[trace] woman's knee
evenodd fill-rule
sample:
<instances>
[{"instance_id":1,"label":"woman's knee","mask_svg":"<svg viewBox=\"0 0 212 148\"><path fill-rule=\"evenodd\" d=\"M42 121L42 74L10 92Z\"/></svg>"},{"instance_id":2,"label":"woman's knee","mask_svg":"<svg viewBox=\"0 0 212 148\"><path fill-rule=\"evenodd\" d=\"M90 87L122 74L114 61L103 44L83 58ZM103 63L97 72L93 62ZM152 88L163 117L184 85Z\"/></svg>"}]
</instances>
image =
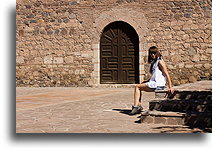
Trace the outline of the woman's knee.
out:
<instances>
[{"instance_id":1,"label":"woman's knee","mask_svg":"<svg viewBox=\"0 0 212 148\"><path fill-rule=\"evenodd\" d=\"M136 89L138 89L142 91L144 90L145 91L147 86L146 85L145 83L141 84L137 84L136 86Z\"/></svg>"},{"instance_id":2,"label":"woman's knee","mask_svg":"<svg viewBox=\"0 0 212 148\"><path fill-rule=\"evenodd\" d=\"M140 84L136 84L135 88L136 86L136 88L140 88Z\"/></svg>"},{"instance_id":3,"label":"woman's knee","mask_svg":"<svg viewBox=\"0 0 212 148\"><path fill-rule=\"evenodd\" d=\"M136 89L143 90L143 84L137 84L135 87Z\"/></svg>"}]
</instances>

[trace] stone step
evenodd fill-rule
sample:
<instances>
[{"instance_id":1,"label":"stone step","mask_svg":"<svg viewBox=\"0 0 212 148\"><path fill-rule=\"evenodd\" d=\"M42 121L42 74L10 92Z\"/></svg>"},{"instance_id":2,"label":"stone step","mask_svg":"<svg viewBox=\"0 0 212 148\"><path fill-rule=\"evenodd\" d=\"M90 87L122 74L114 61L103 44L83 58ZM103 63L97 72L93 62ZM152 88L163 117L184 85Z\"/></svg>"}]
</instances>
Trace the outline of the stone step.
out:
<instances>
[{"instance_id":1,"label":"stone step","mask_svg":"<svg viewBox=\"0 0 212 148\"><path fill-rule=\"evenodd\" d=\"M141 115L141 123L148 123L170 125L186 125L192 127L198 127L207 128L211 128L211 114L207 113L203 113L193 112L188 113L172 112L165 112L153 110L154 111L147 110L149 111L142 112Z\"/></svg>"},{"instance_id":2,"label":"stone step","mask_svg":"<svg viewBox=\"0 0 212 148\"><path fill-rule=\"evenodd\" d=\"M155 93L155 100L150 101L149 104L149 110L145 112L142 112L141 117L141 122L169 125L183 125L188 126L192 128L195 127L203 129L209 129L210 132L212 132L211 124L212 112L212 97L211 82L206 85L202 82L198 82L194 84L188 84L180 86L174 88L175 90L174 94L170 94L167 89L163 90L156 90ZM205 85L200 85L203 84Z\"/></svg>"},{"instance_id":3,"label":"stone step","mask_svg":"<svg viewBox=\"0 0 212 148\"><path fill-rule=\"evenodd\" d=\"M182 99L186 100L191 99L196 99L211 100L212 93L211 90L198 90L200 91L192 90L175 90L174 94L170 94L167 89L165 90L156 90L155 93L155 99L162 99L166 98L171 99Z\"/></svg>"},{"instance_id":4,"label":"stone step","mask_svg":"<svg viewBox=\"0 0 212 148\"><path fill-rule=\"evenodd\" d=\"M189 100L173 99L175 100L169 99L165 99L163 100L154 100L149 102L149 109L151 110L166 111L183 112L192 112L190 111L199 112L205 112L212 113L212 101L210 100L205 100L201 99L197 100Z\"/></svg>"},{"instance_id":5,"label":"stone step","mask_svg":"<svg viewBox=\"0 0 212 148\"><path fill-rule=\"evenodd\" d=\"M135 84L99 84L97 85L93 85L90 87L97 88L134 88L135 86Z\"/></svg>"},{"instance_id":6,"label":"stone step","mask_svg":"<svg viewBox=\"0 0 212 148\"><path fill-rule=\"evenodd\" d=\"M154 110L152 111L148 110L146 111L141 113L141 123L151 123L156 124L173 125L183 125L184 121L184 117L185 115L184 113L168 112L163 112Z\"/></svg>"}]
</instances>

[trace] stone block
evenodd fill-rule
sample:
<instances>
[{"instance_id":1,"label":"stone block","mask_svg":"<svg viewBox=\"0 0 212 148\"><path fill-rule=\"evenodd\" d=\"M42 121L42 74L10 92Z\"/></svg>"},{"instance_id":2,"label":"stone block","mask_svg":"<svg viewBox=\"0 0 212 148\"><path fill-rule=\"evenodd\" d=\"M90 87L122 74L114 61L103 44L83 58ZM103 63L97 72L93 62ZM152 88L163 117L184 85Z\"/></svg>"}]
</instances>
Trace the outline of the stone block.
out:
<instances>
[{"instance_id":1,"label":"stone block","mask_svg":"<svg viewBox=\"0 0 212 148\"><path fill-rule=\"evenodd\" d=\"M99 49L99 44L92 44L92 49Z\"/></svg>"},{"instance_id":2,"label":"stone block","mask_svg":"<svg viewBox=\"0 0 212 148\"><path fill-rule=\"evenodd\" d=\"M76 15L73 13L72 12L69 16L70 19L76 19Z\"/></svg>"},{"instance_id":3,"label":"stone block","mask_svg":"<svg viewBox=\"0 0 212 148\"><path fill-rule=\"evenodd\" d=\"M180 63L178 64L179 68L184 68L185 64L184 63Z\"/></svg>"},{"instance_id":4,"label":"stone block","mask_svg":"<svg viewBox=\"0 0 212 148\"><path fill-rule=\"evenodd\" d=\"M193 76L190 76L189 78L189 82L191 82L192 83L197 81L197 78Z\"/></svg>"},{"instance_id":5,"label":"stone block","mask_svg":"<svg viewBox=\"0 0 212 148\"><path fill-rule=\"evenodd\" d=\"M191 47L190 43L186 43L182 45L186 48L190 48Z\"/></svg>"},{"instance_id":6,"label":"stone block","mask_svg":"<svg viewBox=\"0 0 212 148\"><path fill-rule=\"evenodd\" d=\"M154 123L157 124L162 124L166 125L166 117L154 117Z\"/></svg>"},{"instance_id":7,"label":"stone block","mask_svg":"<svg viewBox=\"0 0 212 148\"><path fill-rule=\"evenodd\" d=\"M53 60L52 56L45 56L44 59L44 64L52 64Z\"/></svg>"},{"instance_id":8,"label":"stone block","mask_svg":"<svg viewBox=\"0 0 212 148\"><path fill-rule=\"evenodd\" d=\"M58 56L62 56L65 55L65 51L63 50L57 50L53 52ZM66 48L64 47L60 47L64 49Z\"/></svg>"},{"instance_id":9,"label":"stone block","mask_svg":"<svg viewBox=\"0 0 212 148\"><path fill-rule=\"evenodd\" d=\"M41 74L37 71L35 71L32 73L34 77L37 77Z\"/></svg>"},{"instance_id":10,"label":"stone block","mask_svg":"<svg viewBox=\"0 0 212 148\"><path fill-rule=\"evenodd\" d=\"M199 55L194 55L192 59L192 61L196 62L200 60L200 59Z\"/></svg>"},{"instance_id":11,"label":"stone block","mask_svg":"<svg viewBox=\"0 0 212 148\"><path fill-rule=\"evenodd\" d=\"M74 63L72 62L74 61L73 58L74 60L73 56L68 56L64 58L64 62L68 64Z\"/></svg>"},{"instance_id":12,"label":"stone block","mask_svg":"<svg viewBox=\"0 0 212 148\"><path fill-rule=\"evenodd\" d=\"M34 57L34 61L33 64L42 64L43 63L43 59L40 57L36 57L35 59Z\"/></svg>"},{"instance_id":13,"label":"stone block","mask_svg":"<svg viewBox=\"0 0 212 148\"><path fill-rule=\"evenodd\" d=\"M188 34L184 34L183 36L182 34L182 40L185 40L189 38L189 35Z\"/></svg>"},{"instance_id":14,"label":"stone block","mask_svg":"<svg viewBox=\"0 0 212 148\"><path fill-rule=\"evenodd\" d=\"M185 68L189 68L189 69L195 66L191 64L185 64Z\"/></svg>"},{"instance_id":15,"label":"stone block","mask_svg":"<svg viewBox=\"0 0 212 148\"><path fill-rule=\"evenodd\" d=\"M76 69L74 73L75 75L79 75L80 74L80 70L78 69Z\"/></svg>"},{"instance_id":16,"label":"stone block","mask_svg":"<svg viewBox=\"0 0 212 148\"><path fill-rule=\"evenodd\" d=\"M94 66L94 70L96 71L100 71L100 63L95 63Z\"/></svg>"},{"instance_id":17,"label":"stone block","mask_svg":"<svg viewBox=\"0 0 212 148\"><path fill-rule=\"evenodd\" d=\"M189 82L187 79L181 79L180 82L181 84L185 84Z\"/></svg>"},{"instance_id":18,"label":"stone block","mask_svg":"<svg viewBox=\"0 0 212 148\"><path fill-rule=\"evenodd\" d=\"M88 53L83 53L82 52L81 57L86 58L90 57L90 54Z\"/></svg>"},{"instance_id":19,"label":"stone block","mask_svg":"<svg viewBox=\"0 0 212 148\"><path fill-rule=\"evenodd\" d=\"M212 49L211 48L207 48L206 51L206 53L208 53L212 54Z\"/></svg>"},{"instance_id":20,"label":"stone block","mask_svg":"<svg viewBox=\"0 0 212 148\"><path fill-rule=\"evenodd\" d=\"M183 30L187 30L191 29L191 26L188 24L183 25L183 29L182 27Z\"/></svg>"},{"instance_id":21,"label":"stone block","mask_svg":"<svg viewBox=\"0 0 212 148\"><path fill-rule=\"evenodd\" d=\"M211 68L211 64L207 63L205 65L204 63L204 68L209 69Z\"/></svg>"},{"instance_id":22,"label":"stone block","mask_svg":"<svg viewBox=\"0 0 212 148\"><path fill-rule=\"evenodd\" d=\"M201 55L200 57L200 61L206 61L210 58L209 57L205 55Z\"/></svg>"},{"instance_id":23,"label":"stone block","mask_svg":"<svg viewBox=\"0 0 212 148\"><path fill-rule=\"evenodd\" d=\"M61 32L62 35L66 35L68 32L64 27Z\"/></svg>"},{"instance_id":24,"label":"stone block","mask_svg":"<svg viewBox=\"0 0 212 148\"><path fill-rule=\"evenodd\" d=\"M194 66L197 68L201 68L202 66L202 64L195 64Z\"/></svg>"},{"instance_id":25,"label":"stone block","mask_svg":"<svg viewBox=\"0 0 212 148\"><path fill-rule=\"evenodd\" d=\"M197 53L196 49L195 48L191 48L189 49L188 50L188 55L196 55Z\"/></svg>"},{"instance_id":26,"label":"stone block","mask_svg":"<svg viewBox=\"0 0 212 148\"><path fill-rule=\"evenodd\" d=\"M173 55L175 56L171 56L173 57L171 58L174 63L176 63L180 61L181 60L181 56L177 55Z\"/></svg>"},{"instance_id":27,"label":"stone block","mask_svg":"<svg viewBox=\"0 0 212 148\"><path fill-rule=\"evenodd\" d=\"M170 125L183 125L183 118L175 117L168 117L167 120L167 124Z\"/></svg>"},{"instance_id":28,"label":"stone block","mask_svg":"<svg viewBox=\"0 0 212 148\"><path fill-rule=\"evenodd\" d=\"M166 91L162 92L157 92L156 90L155 94L155 98L160 99L162 99L166 97L167 96L167 92Z\"/></svg>"},{"instance_id":29,"label":"stone block","mask_svg":"<svg viewBox=\"0 0 212 148\"><path fill-rule=\"evenodd\" d=\"M17 56L16 59L16 63L19 64L23 64L24 62L24 57L22 56Z\"/></svg>"},{"instance_id":30,"label":"stone block","mask_svg":"<svg viewBox=\"0 0 212 148\"><path fill-rule=\"evenodd\" d=\"M141 123L154 123L154 117L150 116L141 116Z\"/></svg>"},{"instance_id":31,"label":"stone block","mask_svg":"<svg viewBox=\"0 0 212 148\"><path fill-rule=\"evenodd\" d=\"M53 62L55 64L63 64L63 57L54 57Z\"/></svg>"},{"instance_id":32,"label":"stone block","mask_svg":"<svg viewBox=\"0 0 212 148\"><path fill-rule=\"evenodd\" d=\"M190 27L191 29L196 30L200 27L196 24L191 24Z\"/></svg>"},{"instance_id":33,"label":"stone block","mask_svg":"<svg viewBox=\"0 0 212 148\"><path fill-rule=\"evenodd\" d=\"M167 65L167 68L172 70L175 69L176 69L176 65Z\"/></svg>"},{"instance_id":34,"label":"stone block","mask_svg":"<svg viewBox=\"0 0 212 148\"><path fill-rule=\"evenodd\" d=\"M180 81L178 80L173 80L173 85L180 85Z\"/></svg>"},{"instance_id":35,"label":"stone block","mask_svg":"<svg viewBox=\"0 0 212 148\"><path fill-rule=\"evenodd\" d=\"M178 25L171 27L174 29L172 30L179 31L180 31L182 27Z\"/></svg>"}]
</instances>

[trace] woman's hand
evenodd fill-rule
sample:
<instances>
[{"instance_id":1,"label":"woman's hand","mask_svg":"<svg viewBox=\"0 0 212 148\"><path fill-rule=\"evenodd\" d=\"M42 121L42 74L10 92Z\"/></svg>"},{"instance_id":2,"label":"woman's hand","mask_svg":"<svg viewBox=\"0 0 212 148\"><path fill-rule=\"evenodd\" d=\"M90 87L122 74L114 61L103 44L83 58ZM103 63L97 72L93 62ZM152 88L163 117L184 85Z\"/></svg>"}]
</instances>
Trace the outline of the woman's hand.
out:
<instances>
[{"instance_id":1,"label":"woman's hand","mask_svg":"<svg viewBox=\"0 0 212 148\"><path fill-rule=\"evenodd\" d=\"M170 89L169 87L169 91L172 95L174 93L174 89L171 87Z\"/></svg>"}]
</instances>

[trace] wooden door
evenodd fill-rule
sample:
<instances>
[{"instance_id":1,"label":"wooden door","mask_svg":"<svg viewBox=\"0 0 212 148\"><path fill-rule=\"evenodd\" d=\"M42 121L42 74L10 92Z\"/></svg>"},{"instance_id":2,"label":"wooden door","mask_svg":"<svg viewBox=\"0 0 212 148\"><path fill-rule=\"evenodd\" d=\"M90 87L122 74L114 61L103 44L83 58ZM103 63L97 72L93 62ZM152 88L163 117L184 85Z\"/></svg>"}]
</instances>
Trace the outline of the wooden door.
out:
<instances>
[{"instance_id":1,"label":"wooden door","mask_svg":"<svg viewBox=\"0 0 212 148\"><path fill-rule=\"evenodd\" d=\"M134 29L128 24L120 21L121 22L115 22L108 25L104 30L101 37L100 46L100 80L101 84L108 84L113 83L122 84L139 83L139 41L138 36Z\"/></svg>"}]
</instances>

